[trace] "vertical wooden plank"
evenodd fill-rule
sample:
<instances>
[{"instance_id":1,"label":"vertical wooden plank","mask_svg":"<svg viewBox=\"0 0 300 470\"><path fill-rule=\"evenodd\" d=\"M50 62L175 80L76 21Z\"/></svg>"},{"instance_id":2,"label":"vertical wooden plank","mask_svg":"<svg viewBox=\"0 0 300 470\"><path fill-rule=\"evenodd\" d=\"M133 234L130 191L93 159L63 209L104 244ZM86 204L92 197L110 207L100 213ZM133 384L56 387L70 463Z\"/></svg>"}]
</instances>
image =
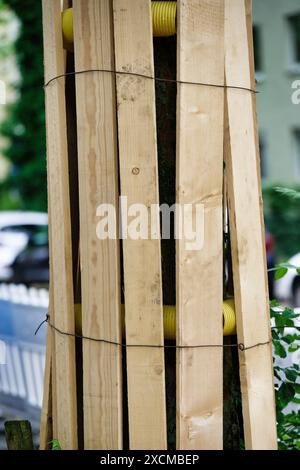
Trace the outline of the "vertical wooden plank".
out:
<instances>
[{"instance_id":1,"label":"vertical wooden plank","mask_svg":"<svg viewBox=\"0 0 300 470\"><path fill-rule=\"evenodd\" d=\"M53 312L51 320L58 329L74 335L73 283L72 278L72 257L69 190L65 95L65 80L62 78L54 81L46 87L47 156L48 166L49 206L51 215L50 226L50 254L52 262L52 276ZM66 336L55 333L55 374L54 378L56 402L56 411L54 415L54 429L63 449L77 449L76 375L75 370L75 339L71 336ZM65 65L62 38L61 13L61 0L43 0L44 51L45 61L45 82L65 72Z\"/></svg>"},{"instance_id":2,"label":"vertical wooden plank","mask_svg":"<svg viewBox=\"0 0 300 470\"><path fill-rule=\"evenodd\" d=\"M225 157L228 182L229 207L236 311L238 340L247 348L259 343L270 343L239 352L241 388L242 392L245 444L247 449L264 449L269 450L277 448L275 410L270 328L265 257L265 245L262 227L262 216L260 178L258 176L259 155L258 154L255 97L248 91L227 88L227 103L229 138ZM250 88L255 88L252 42L251 2L247 0L225 0L225 64L227 85Z\"/></svg>"},{"instance_id":3,"label":"vertical wooden plank","mask_svg":"<svg viewBox=\"0 0 300 470\"><path fill-rule=\"evenodd\" d=\"M51 365L52 347L51 340L52 332L49 326L47 334L46 347L45 372L44 370L43 396L43 400L41 414L40 428L39 449L42 450L48 450L50 441L53 440L52 415L52 390L51 369Z\"/></svg>"},{"instance_id":4,"label":"vertical wooden plank","mask_svg":"<svg viewBox=\"0 0 300 470\"><path fill-rule=\"evenodd\" d=\"M80 228L81 283L82 287L82 330L84 335L116 342L121 342L120 290L119 241L110 239L101 240L97 238L96 229L98 221L96 212L100 204L112 204L118 212L117 134L116 123L115 78L112 73L88 72L76 75L77 123L78 141ZM122 449L122 393L121 370L121 348L113 345L85 340L83 344L83 390L84 412L84 441L85 449ZM74 14L75 71L94 69L114 70L113 49L112 2L108 0L73 0Z\"/></svg>"},{"instance_id":5,"label":"vertical wooden plank","mask_svg":"<svg viewBox=\"0 0 300 470\"><path fill-rule=\"evenodd\" d=\"M44 437L46 438L47 433L51 434L51 439L58 435L57 430L58 421L57 418L57 405L56 382L56 370L55 366L56 362L55 353L55 331L51 330L49 339L50 347L50 366L51 368L49 376L49 388L50 386L49 396L43 397L44 401L46 408L48 399L48 413L52 412L50 417L49 415L48 422L51 417L51 428L49 423L49 429L44 429L45 432ZM53 276L52 257L50 253L49 264L50 281L49 284L49 304L48 313L50 317L50 321L52 321L54 313L53 312L53 287L51 281ZM49 181L49 177L48 164L47 167L48 200L48 225L51 226L51 208L49 203L50 199L49 194L49 190L50 186ZM71 0L63 0L61 3L61 11L69 7ZM63 56L64 71L66 72L66 64L67 54L64 49ZM50 252L52 244L51 237L51 230L48 230ZM48 373L45 369L45 375L44 379L46 382ZM47 147L48 149L48 139L46 133ZM67 95L66 97L66 106L67 104ZM67 159L70 160L70 154ZM44 393L47 393L44 387ZM45 361L49 361L47 357Z\"/></svg>"},{"instance_id":6,"label":"vertical wooden plank","mask_svg":"<svg viewBox=\"0 0 300 470\"><path fill-rule=\"evenodd\" d=\"M204 208L204 243L200 250L188 251L186 244L187 240L184 236L177 243L177 345L223 344L222 321L223 272L222 229L223 136L224 89L215 87L180 84L178 90L177 125L177 204L193 204L193 222L195 228L196 218L196 204L202 204ZM203 348L199 349L180 349L177 355L177 449L222 449L223 442L222 405L223 380L222 367L222 348ZM178 55L177 66L177 78L181 81L199 82L220 85L224 85L224 2L220 0L179 0L177 16Z\"/></svg>"},{"instance_id":7,"label":"vertical wooden plank","mask_svg":"<svg viewBox=\"0 0 300 470\"><path fill-rule=\"evenodd\" d=\"M127 75L117 75L118 123L121 194L127 197L128 207L136 203L145 205L150 216L150 205L159 204L158 183L158 171L156 133L155 98L154 80ZM134 240L129 238L123 241L124 265L126 340L128 344L162 345L164 341L163 334L163 312L160 239ZM130 449L167 449L166 432L165 378L163 349L139 348L127 348L127 368ZM150 0L114 0L114 16L116 69L118 70L154 76L151 4ZM155 214L157 227L159 227L159 211L157 207Z\"/></svg>"}]
</instances>

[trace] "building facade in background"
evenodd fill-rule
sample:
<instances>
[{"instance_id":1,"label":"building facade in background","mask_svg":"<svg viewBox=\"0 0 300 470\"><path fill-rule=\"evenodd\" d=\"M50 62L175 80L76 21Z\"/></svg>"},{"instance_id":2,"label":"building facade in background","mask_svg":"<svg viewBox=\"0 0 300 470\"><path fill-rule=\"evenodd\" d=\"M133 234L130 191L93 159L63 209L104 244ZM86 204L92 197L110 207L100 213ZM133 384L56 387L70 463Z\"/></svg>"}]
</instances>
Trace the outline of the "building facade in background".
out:
<instances>
[{"instance_id":1,"label":"building facade in background","mask_svg":"<svg viewBox=\"0 0 300 470\"><path fill-rule=\"evenodd\" d=\"M253 0L254 30L254 38L257 86L258 91L257 100L260 135L261 163L263 179L269 182L277 182L289 184L294 183L300 183L300 104L293 104L292 95L295 90L291 87L295 81L300 79L300 0Z\"/></svg>"}]
</instances>

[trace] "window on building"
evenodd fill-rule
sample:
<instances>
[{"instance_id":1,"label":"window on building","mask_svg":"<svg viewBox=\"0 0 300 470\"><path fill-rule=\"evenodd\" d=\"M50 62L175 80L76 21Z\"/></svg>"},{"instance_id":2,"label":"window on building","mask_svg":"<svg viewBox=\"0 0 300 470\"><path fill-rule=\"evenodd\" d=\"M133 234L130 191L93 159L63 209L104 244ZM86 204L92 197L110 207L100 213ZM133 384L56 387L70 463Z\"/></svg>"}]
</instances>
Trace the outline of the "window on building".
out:
<instances>
[{"instance_id":1,"label":"window on building","mask_svg":"<svg viewBox=\"0 0 300 470\"><path fill-rule=\"evenodd\" d=\"M262 57L262 48L261 33L261 29L259 26L255 25L253 27L253 34L254 50L255 70L257 72L262 72L263 68Z\"/></svg>"},{"instance_id":2,"label":"window on building","mask_svg":"<svg viewBox=\"0 0 300 470\"><path fill-rule=\"evenodd\" d=\"M300 129L294 129L293 132L293 152L295 156L296 164L297 177L300 178Z\"/></svg>"},{"instance_id":3,"label":"window on building","mask_svg":"<svg viewBox=\"0 0 300 470\"><path fill-rule=\"evenodd\" d=\"M266 178L267 176L267 172L266 153L266 145L265 136L261 134L259 136L259 142L260 158L261 172L261 176L262 178Z\"/></svg>"},{"instance_id":4,"label":"window on building","mask_svg":"<svg viewBox=\"0 0 300 470\"><path fill-rule=\"evenodd\" d=\"M297 14L289 17L288 20L290 32L291 52L291 59L293 64L299 64L300 67L300 13Z\"/></svg>"}]
</instances>

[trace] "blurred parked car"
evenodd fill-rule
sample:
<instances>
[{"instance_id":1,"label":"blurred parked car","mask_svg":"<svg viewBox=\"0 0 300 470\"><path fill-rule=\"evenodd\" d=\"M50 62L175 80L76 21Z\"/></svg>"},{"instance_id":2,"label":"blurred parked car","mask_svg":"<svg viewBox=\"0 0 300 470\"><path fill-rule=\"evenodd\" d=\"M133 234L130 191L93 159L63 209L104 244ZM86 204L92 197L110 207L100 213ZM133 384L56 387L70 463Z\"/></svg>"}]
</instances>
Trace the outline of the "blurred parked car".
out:
<instances>
[{"instance_id":1,"label":"blurred parked car","mask_svg":"<svg viewBox=\"0 0 300 470\"><path fill-rule=\"evenodd\" d=\"M48 231L46 226L41 226L34 232L30 234L27 246L16 258L11 267L12 271L12 276L11 281L16 284L49 284L49 258L48 235Z\"/></svg>"},{"instance_id":2,"label":"blurred parked car","mask_svg":"<svg viewBox=\"0 0 300 470\"><path fill-rule=\"evenodd\" d=\"M291 302L294 307L300 307L300 277L295 269L289 269L286 275L275 283L275 289L276 297L280 300ZM291 258L288 263L296 267L300 267L300 252Z\"/></svg>"},{"instance_id":3,"label":"blurred parked car","mask_svg":"<svg viewBox=\"0 0 300 470\"><path fill-rule=\"evenodd\" d=\"M48 217L46 213L30 212L0 212L0 282L11 282L13 274L12 265L18 256L28 245L30 239L37 233L47 231L48 223Z\"/></svg>"}]
</instances>

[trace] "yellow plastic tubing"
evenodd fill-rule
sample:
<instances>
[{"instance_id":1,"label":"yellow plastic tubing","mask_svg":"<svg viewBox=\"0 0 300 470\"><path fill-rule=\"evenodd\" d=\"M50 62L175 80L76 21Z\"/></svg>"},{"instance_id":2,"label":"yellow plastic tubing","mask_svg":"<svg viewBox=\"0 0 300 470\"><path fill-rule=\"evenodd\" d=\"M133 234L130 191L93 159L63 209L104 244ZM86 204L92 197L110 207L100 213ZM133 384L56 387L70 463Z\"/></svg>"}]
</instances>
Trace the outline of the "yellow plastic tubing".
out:
<instances>
[{"instance_id":1,"label":"yellow plastic tubing","mask_svg":"<svg viewBox=\"0 0 300 470\"><path fill-rule=\"evenodd\" d=\"M224 336L228 336L232 335L236 333L236 319L235 308L234 299L229 299L223 302L223 330Z\"/></svg>"},{"instance_id":2,"label":"yellow plastic tubing","mask_svg":"<svg viewBox=\"0 0 300 470\"><path fill-rule=\"evenodd\" d=\"M153 32L153 36L158 37L162 37L171 36L176 34L176 25L177 3L176 1L172 2L162 1L152 1L151 4L152 10ZM73 34L73 8L68 8L62 12L62 24L63 34L65 42L65 46L69 49L71 48L74 39Z\"/></svg>"},{"instance_id":3,"label":"yellow plastic tubing","mask_svg":"<svg viewBox=\"0 0 300 470\"><path fill-rule=\"evenodd\" d=\"M172 2L162 1L152 1L151 4L152 10L153 32L153 36L157 37L161 37L172 36L176 34L176 23L177 5L176 1Z\"/></svg>"},{"instance_id":4,"label":"yellow plastic tubing","mask_svg":"<svg viewBox=\"0 0 300 470\"><path fill-rule=\"evenodd\" d=\"M73 43L74 38L73 35L73 10L72 8L68 8L62 12L62 26L64 39L67 46L71 46Z\"/></svg>"},{"instance_id":5,"label":"yellow plastic tubing","mask_svg":"<svg viewBox=\"0 0 300 470\"><path fill-rule=\"evenodd\" d=\"M228 336L232 335L236 333L236 319L235 314L234 299L230 299L223 302L223 332L224 336ZM174 306L164 306L164 336L166 340L174 340L176 336L176 310ZM76 303L75 307L76 329L76 333L80 335L82 327L81 314L81 305ZM122 307L122 322L123 334L125 330L125 309L123 304Z\"/></svg>"}]
</instances>

